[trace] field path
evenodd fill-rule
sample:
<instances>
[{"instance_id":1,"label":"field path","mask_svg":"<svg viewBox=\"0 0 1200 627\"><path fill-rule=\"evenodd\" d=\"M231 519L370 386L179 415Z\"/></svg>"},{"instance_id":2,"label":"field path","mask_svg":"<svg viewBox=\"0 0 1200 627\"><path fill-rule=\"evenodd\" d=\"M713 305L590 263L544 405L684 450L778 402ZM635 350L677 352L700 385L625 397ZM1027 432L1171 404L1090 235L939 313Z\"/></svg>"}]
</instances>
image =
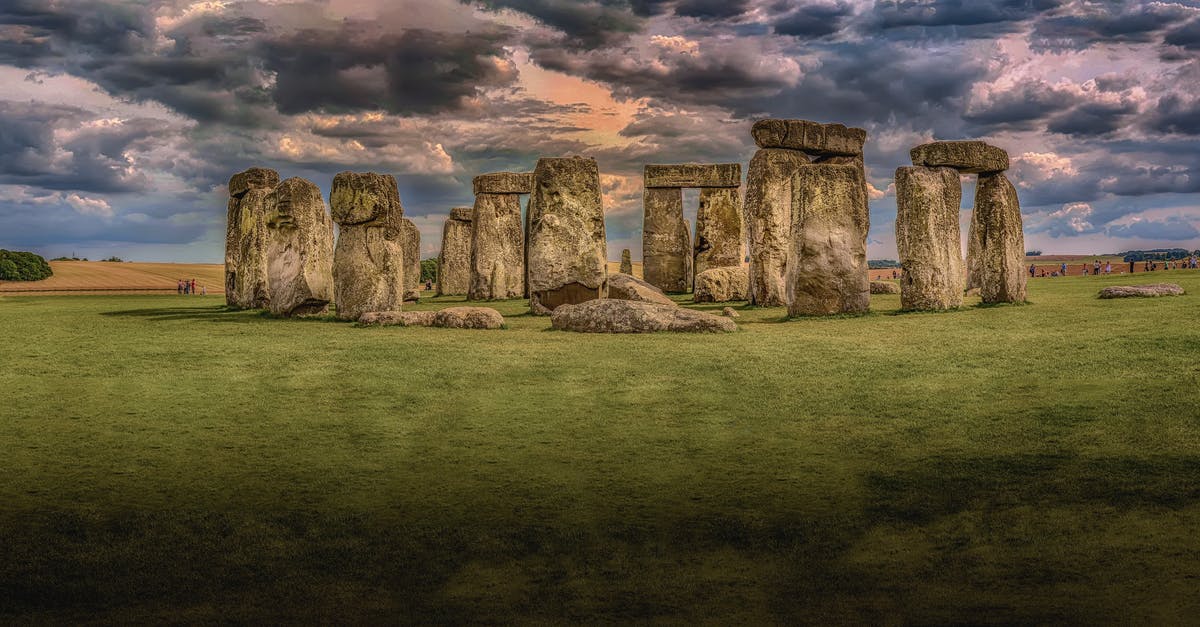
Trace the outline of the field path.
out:
<instances>
[{"instance_id":1,"label":"field path","mask_svg":"<svg viewBox=\"0 0 1200 627\"><path fill-rule=\"evenodd\" d=\"M171 292L175 290L179 279L196 280L198 288L204 286L209 294L223 294L223 264L197 264L78 261L50 261L54 276L41 281L25 282L0 281L0 293L6 294L25 293L39 293L71 294L108 292L139 293Z\"/></svg>"}]
</instances>

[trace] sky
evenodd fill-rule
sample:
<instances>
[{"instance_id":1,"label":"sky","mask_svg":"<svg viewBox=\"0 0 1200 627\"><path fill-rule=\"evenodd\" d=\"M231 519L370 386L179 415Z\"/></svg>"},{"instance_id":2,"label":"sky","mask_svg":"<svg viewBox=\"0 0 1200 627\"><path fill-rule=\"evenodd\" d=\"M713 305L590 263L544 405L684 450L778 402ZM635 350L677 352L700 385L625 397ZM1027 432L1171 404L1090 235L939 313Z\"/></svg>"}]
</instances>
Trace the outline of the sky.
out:
<instances>
[{"instance_id":1,"label":"sky","mask_svg":"<svg viewBox=\"0 0 1200 627\"><path fill-rule=\"evenodd\" d=\"M487 171L531 171L539 156L592 155L600 166L611 260L627 247L640 259L642 167L652 162L748 162L755 149L749 130L755 119L785 116L866 128L865 156L870 192L869 257L894 259L894 168L909 164L908 149L926 141L981 138L1008 150L1023 211L1027 248L1052 253L1088 254L1158 247L1200 247L1200 0L1149 2L1054 0L578 0L256 0L2 0L0 7L0 248L146 261L221 262L229 175L256 164L314 181L326 193L336 171L380 171L396 175L405 212L422 230L422 256L435 255L448 209L472 204L471 177ZM972 177L964 177L964 225L973 202Z\"/></svg>"}]
</instances>

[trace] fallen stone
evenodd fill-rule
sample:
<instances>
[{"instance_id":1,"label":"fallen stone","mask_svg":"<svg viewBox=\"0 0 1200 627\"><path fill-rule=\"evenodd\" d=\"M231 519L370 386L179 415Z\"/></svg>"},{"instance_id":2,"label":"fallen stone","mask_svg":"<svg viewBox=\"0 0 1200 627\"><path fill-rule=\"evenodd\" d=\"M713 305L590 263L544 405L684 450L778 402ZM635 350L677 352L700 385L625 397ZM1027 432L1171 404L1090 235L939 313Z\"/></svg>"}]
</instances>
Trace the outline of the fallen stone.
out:
<instances>
[{"instance_id":1,"label":"fallen stone","mask_svg":"<svg viewBox=\"0 0 1200 627\"><path fill-rule=\"evenodd\" d=\"M620 273L632 275L633 270L631 258L631 251L627 248L622 250L619 271Z\"/></svg>"},{"instance_id":2,"label":"fallen stone","mask_svg":"<svg viewBox=\"0 0 1200 627\"><path fill-rule=\"evenodd\" d=\"M270 296L269 311L278 316L300 316L324 314L333 298L333 224L317 186L301 178L290 178L281 182L269 196L266 220L266 246L265 251Z\"/></svg>"},{"instance_id":3,"label":"fallen stone","mask_svg":"<svg viewBox=\"0 0 1200 627\"><path fill-rule=\"evenodd\" d=\"M481 194L528 194L532 192L533 175L528 173L496 172L477 176L473 178L473 193L477 196Z\"/></svg>"},{"instance_id":4,"label":"fallen stone","mask_svg":"<svg viewBox=\"0 0 1200 627\"><path fill-rule=\"evenodd\" d=\"M901 288L899 284L889 281L870 281L870 294L901 294Z\"/></svg>"},{"instance_id":5,"label":"fallen stone","mask_svg":"<svg viewBox=\"0 0 1200 627\"><path fill-rule=\"evenodd\" d=\"M608 298L613 299L646 302L653 302L662 304L675 305L675 303L660 290L647 282L638 279L626 273L620 273L608 276Z\"/></svg>"},{"instance_id":6,"label":"fallen stone","mask_svg":"<svg viewBox=\"0 0 1200 627\"><path fill-rule=\"evenodd\" d=\"M431 326L436 312L432 311L384 311L364 313L358 320L359 324L364 325L395 326Z\"/></svg>"},{"instance_id":7,"label":"fallen stone","mask_svg":"<svg viewBox=\"0 0 1200 627\"><path fill-rule=\"evenodd\" d=\"M433 317L432 326L448 328L473 329L499 329L504 323L503 317L495 308L464 306L462 307L451 307L437 311Z\"/></svg>"},{"instance_id":8,"label":"fallen stone","mask_svg":"<svg viewBox=\"0 0 1200 627\"><path fill-rule=\"evenodd\" d=\"M711 268L697 275L695 281L694 302L721 302L740 301L748 299L748 276L745 268L741 266L727 267Z\"/></svg>"},{"instance_id":9,"label":"fallen stone","mask_svg":"<svg viewBox=\"0 0 1200 627\"><path fill-rule=\"evenodd\" d=\"M783 148L797 150L814 155L840 155L851 156L862 155L867 132L863 129L847 127L841 124L823 124L806 120L788 119L765 119L755 122L752 128L752 134L757 145L761 148Z\"/></svg>"},{"instance_id":10,"label":"fallen stone","mask_svg":"<svg viewBox=\"0 0 1200 627\"><path fill-rule=\"evenodd\" d=\"M643 202L644 208L643 237L643 276L647 282L668 293L681 293L689 291L692 285L692 250L690 230L683 216L682 190L675 188L649 188L644 190Z\"/></svg>"},{"instance_id":11,"label":"fallen stone","mask_svg":"<svg viewBox=\"0 0 1200 627\"><path fill-rule=\"evenodd\" d=\"M1027 276L1024 264L1024 241L1021 211L1015 188L1003 173L980 174L977 186L975 200L975 216L978 220L977 231L980 239L978 259L978 268L981 297L984 303L1016 303L1025 302Z\"/></svg>"},{"instance_id":12,"label":"fallen stone","mask_svg":"<svg viewBox=\"0 0 1200 627\"><path fill-rule=\"evenodd\" d=\"M1181 285L1168 283L1160 283L1131 286L1111 286L1102 289L1099 294L1099 298L1104 299L1139 297L1177 296L1185 293Z\"/></svg>"},{"instance_id":13,"label":"fallen stone","mask_svg":"<svg viewBox=\"0 0 1200 627\"><path fill-rule=\"evenodd\" d=\"M962 191L957 171L951 168L932 168L912 166L898 168L895 175L897 214L895 225L897 249L903 270L901 281L901 308L908 310L943 310L962 306L965 279L962 257L959 217Z\"/></svg>"},{"instance_id":14,"label":"fallen stone","mask_svg":"<svg viewBox=\"0 0 1200 627\"><path fill-rule=\"evenodd\" d=\"M404 285L404 301L419 301L421 288L420 232L418 227L410 220L403 217L400 221L400 227L403 245L404 267L403 275Z\"/></svg>"},{"instance_id":15,"label":"fallen stone","mask_svg":"<svg viewBox=\"0 0 1200 627\"><path fill-rule=\"evenodd\" d=\"M706 188L700 191L697 214L696 237L694 249L693 270L697 275L710 268L729 267L741 267L744 257L744 245L742 235L741 201L736 189L728 188Z\"/></svg>"},{"instance_id":16,"label":"fallen stone","mask_svg":"<svg viewBox=\"0 0 1200 627\"><path fill-rule=\"evenodd\" d=\"M665 304L607 299L600 299L579 304L559 306L552 314L552 327L561 330L591 333L642 333L666 331L677 332L731 332L736 330L736 325L731 319L693 310Z\"/></svg>"},{"instance_id":17,"label":"fallen stone","mask_svg":"<svg viewBox=\"0 0 1200 627\"><path fill-rule=\"evenodd\" d=\"M607 260L606 236L598 169L594 159L579 157L539 159L534 172L534 189L529 203L528 270L531 312L543 316L561 305L578 303L607 296Z\"/></svg>"},{"instance_id":18,"label":"fallen stone","mask_svg":"<svg viewBox=\"0 0 1200 627\"><path fill-rule=\"evenodd\" d=\"M745 199L745 219L749 245L749 298L751 303L760 306L782 306L786 304L786 269L792 217L792 176L797 169L809 163L809 158L801 152L788 149L765 148L757 151L749 163Z\"/></svg>"},{"instance_id":19,"label":"fallen stone","mask_svg":"<svg viewBox=\"0 0 1200 627\"><path fill-rule=\"evenodd\" d=\"M266 237L265 219L268 211L268 200L279 181L279 176L275 171L263 168L253 168L232 177L229 183L230 196L227 207L227 225L224 274L226 305L237 308L263 308L269 305L269 289L265 251Z\"/></svg>"},{"instance_id":20,"label":"fallen stone","mask_svg":"<svg viewBox=\"0 0 1200 627\"><path fill-rule=\"evenodd\" d=\"M993 173L1009 169L1009 157L1006 151L978 140L968 140L966 141L940 141L928 143L912 148L910 152L913 165L931 167L951 167L963 173Z\"/></svg>"},{"instance_id":21,"label":"fallen stone","mask_svg":"<svg viewBox=\"0 0 1200 627\"><path fill-rule=\"evenodd\" d=\"M862 169L853 165L816 164L799 168L793 176L793 211L792 232L787 265L788 313L793 316L867 312L869 308L869 280L866 256L866 239L869 226L869 217Z\"/></svg>"},{"instance_id":22,"label":"fallen stone","mask_svg":"<svg viewBox=\"0 0 1200 627\"><path fill-rule=\"evenodd\" d=\"M525 270L524 266L525 244L522 228L520 197L513 194L480 193L476 196L473 214L471 246L471 271L468 298L472 300L498 300L522 297L524 293Z\"/></svg>"},{"instance_id":23,"label":"fallen stone","mask_svg":"<svg viewBox=\"0 0 1200 627\"><path fill-rule=\"evenodd\" d=\"M334 302L338 318L357 321L366 312L400 310L405 290L405 262L401 228L402 208L394 176L371 173L340 172L333 178L330 194L331 217L340 227L333 259Z\"/></svg>"},{"instance_id":24,"label":"fallen stone","mask_svg":"<svg viewBox=\"0 0 1200 627\"><path fill-rule=\"evenodd\" d=\"M740 163L712 164L688 163L684 164L649 164L644 167L644 188L707 188L712 187L721 188L730 187L735 188L741 186L741 167Z\"/></svg>"},{"instance_id":25,"label":"fallen stone","mask_svg":"<svg viewBox=\"0 0 1200 627\"><path fill-rule=\"evenodd\" d=\"M726 306L722 310L722 315L726 317L733 318L741 317L740 315L736 310L731 307Z\"/></svg>"},{"instance_id":26,"label":"fallen stone","mask_svg":"<svg viewBox=\"0 0 1200 627\"><path fill-rule=\"evenodd\" d=\"M452 208L443 228L442 245L438 260L438 272L437 291L438 295L466 295L470 289L472 234L472 208L464 207Z\"/></svg>"}]
</instances>

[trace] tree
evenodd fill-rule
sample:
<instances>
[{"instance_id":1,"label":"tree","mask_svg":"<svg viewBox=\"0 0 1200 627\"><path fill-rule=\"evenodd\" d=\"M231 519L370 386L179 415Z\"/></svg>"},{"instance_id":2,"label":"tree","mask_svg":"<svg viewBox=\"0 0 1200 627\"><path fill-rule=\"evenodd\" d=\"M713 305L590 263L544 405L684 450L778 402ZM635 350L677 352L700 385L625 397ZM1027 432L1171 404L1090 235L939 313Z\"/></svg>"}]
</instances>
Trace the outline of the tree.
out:
<instances>
[{"instance_id":1,"label":"tree","mask_svg":"<svg viewBox=\"0 0 1200 627\"><path fill-rule=\"evenodd\" d=\"M0 249L0 280L19 281L38 281L52 276L53 272L49 265L43 257L30 252L11 251Z\"/></svg>"},{"instance_id":2,"label":"tree","mask_svg":"<svg viewBox=\"0 0 1200 627\"><path fill-rule=\"evenodd\" d=\"M437 278L437 268L438 264L437 259L433 258L421 260L421 276L420 281L421 283L430 282L436 282Z\"/></svg>"}]
</instances>

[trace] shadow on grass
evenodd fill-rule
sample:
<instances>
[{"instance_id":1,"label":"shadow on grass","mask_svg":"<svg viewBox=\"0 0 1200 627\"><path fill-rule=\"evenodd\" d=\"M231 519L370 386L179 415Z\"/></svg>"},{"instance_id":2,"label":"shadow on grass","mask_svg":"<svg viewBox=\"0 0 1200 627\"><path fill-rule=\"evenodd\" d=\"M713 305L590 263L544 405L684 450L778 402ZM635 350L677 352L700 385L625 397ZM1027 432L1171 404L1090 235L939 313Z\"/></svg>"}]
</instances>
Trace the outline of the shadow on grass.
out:
<instances>
[{"instance_id":1,"label":"shadow on grass","mask_svg":"<svg viewBox=\"0 0 1200 627\"><path fill-rule=\"evenodd\" d=\"M283 322L353 322L340 320L332 314L291 318L274 315L265 310L237 310L222 305L211 307L175 307L147 308L101 312L102 317L136 317L156 321L176 321L187 320L245 324L265 319Z\"/></svg>"}]
</instances>

